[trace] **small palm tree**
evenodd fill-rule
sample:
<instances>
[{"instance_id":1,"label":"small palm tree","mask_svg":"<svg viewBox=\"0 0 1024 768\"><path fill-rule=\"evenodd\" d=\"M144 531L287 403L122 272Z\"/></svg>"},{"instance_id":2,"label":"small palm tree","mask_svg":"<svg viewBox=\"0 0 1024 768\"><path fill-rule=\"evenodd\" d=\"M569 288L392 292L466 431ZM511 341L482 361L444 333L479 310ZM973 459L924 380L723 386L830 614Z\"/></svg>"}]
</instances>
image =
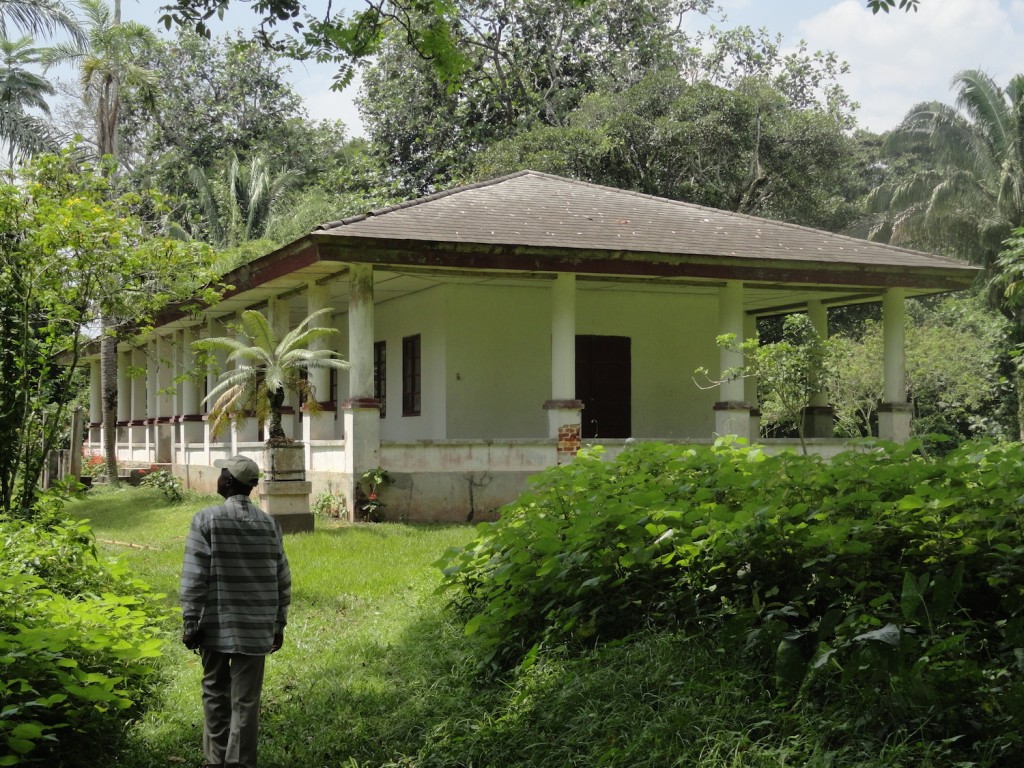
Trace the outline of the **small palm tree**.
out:
<instances>
[{"instance_id":1,"label":"small palm tree","mask_svg":"<svg viewBox=\"0 0 1024 768\"><path fill-rule=\"evenodd\" d=\"M192 346L202 352L224 351L228 353L227 362L236 366L221 373L219 382L208 394L204 402L214 401L210 411L212 434L219 434L230 419L242 424L251 413L262 423L269 423L268 443L288 441L280 422L286 389L306 398L306 408L311 414L319 411L314 386L300 374L315 369L345 369L350 365L333 351L326 349L309 350L311 342L339 333L337 329L328 327L310 327L310 323L332 310L324 309L310 315L284 337L278 339L266 317L258 311L248 310L242 313L242 333L250 343L231 337L219 337L200 340Z\"/></svg>"},{"instance_id":2,"label":"small palm tree","mask_svg":"<svg viewBox=\"0 0 1024 768\"><path fill-rule=\"evenodd\" d=\"M189 171L190 179L198 192L200 203L208 221L211 241L215 246L230 246L262 237L282 199L301 179L301 172L291 169L272 171L268 157L255 152L248 163L243 164L236 153L231 152L222 182L211 178L205 171L193 165Z\"/></svg>"}]
</instances>

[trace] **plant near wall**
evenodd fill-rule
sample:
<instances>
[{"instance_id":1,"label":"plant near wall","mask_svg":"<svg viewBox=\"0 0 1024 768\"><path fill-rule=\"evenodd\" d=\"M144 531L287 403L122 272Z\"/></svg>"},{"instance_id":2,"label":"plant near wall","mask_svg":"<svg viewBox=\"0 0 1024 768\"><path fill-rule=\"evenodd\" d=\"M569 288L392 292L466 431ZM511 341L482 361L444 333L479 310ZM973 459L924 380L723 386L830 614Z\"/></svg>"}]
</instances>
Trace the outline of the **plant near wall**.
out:
<instances>
[{"instance_id":1,"label":"plant near wall","mask_svg":"<svg viewBox=\"0 0 1024 768\"><path fill-rule=\"evenodd\" d=\"M313 514L324 519L339 519L347 517L347 506L345 498L341 493L335 492L332 485L328 484L327 490L320 492L315 498L311 505L310 510Z\"/></svg>"},{"instance_id":2,"label":"plant near wall","mask_svg":"<svg viewBox=\"0 0 1024 768\"><path fill-rule=\"evenodd\" d=\"M387 471L379 466L361 473L358 486L359 496L358 505L365 520L372 522L380 522L383 518L383 509L386 505L380 498L380 489L391 481Z\"/></svg>"},{"instance_id":3,"label":"plant near wall","mask_svg":"<svg viewBox=\"0 0 1024 768\"><path fill-rule=\"evenodd\" d=\"M831 387L835 376L837 345L832 339L821 339L807 314L787 315L783 322L782 337L779 341L761 344L757 338L739 341L734 334L724 334L715 339L719 346L739 352L743 355L743 365L722 371L721 379L726 381L738 378L752 377L756 380L763 427L792 428L797 432L803 453L807 453L805 439L803 413L814 395ZM696 374L707 376L707 370L701 367ZM721 382L716 380L712 382L716 386Z\"/></svg>"},{"instance_id":4,"label":"plant near wall","mask_svg":"<svg viewBox=\"0 0 1024 768\"><path fill-rule=\"evenodd\" d=\"M316 369L345 370L349 365L337 352L327 349L308 349L312 343L339 333L335 328L310 325L316 320L330 314L328 307L311 314L283 337L279 339L265 315L254 309L243 312L239 333L245 340L233 337L217 337L193 342L194 349L207 354L219 351L227 353L226 364L235 366L222 372L219 381L202 402L213 402L210 410L212 434L219 435L231 420L242 425L251 414L261 423L268 424L268 444L288 442L281 421L286 391L292 391L304 398L307 412L314 414L319 411L315 388L303 374Z\"/></svg>"},{"instance_id":5,"label":"plant near wall","mask_svg":"<svg viewBox=\"0 0 1024 768\"><path fill-rule=\"evenodd\" d=\"M180 479L175 476L166 470L160 469L148 473L143 476L140 482L141 487L158 489L171 503L177 503L185 499L185 492Z\"/></svg>"}]
</instances>

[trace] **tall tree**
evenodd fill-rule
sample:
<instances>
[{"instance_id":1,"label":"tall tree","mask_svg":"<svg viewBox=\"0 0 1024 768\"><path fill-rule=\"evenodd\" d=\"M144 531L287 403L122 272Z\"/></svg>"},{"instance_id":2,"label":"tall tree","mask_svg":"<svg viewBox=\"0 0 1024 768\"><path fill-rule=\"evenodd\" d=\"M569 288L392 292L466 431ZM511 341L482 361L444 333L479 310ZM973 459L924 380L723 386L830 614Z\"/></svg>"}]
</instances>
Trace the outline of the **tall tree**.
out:
<instances>
[{"instance_id":1,"label":"tall tree","mask_svg":"<svg viewBox=\"0 0 1024 768\"><path fill-rule=\"evenodd\" d=\"M299 182L301 174L292 170L272 171L265 155L255 153L248 163L242 163L237 155L231 154L222 181L211 177L195 166L189 171L205 212L212 244L219 247L228 247L260 237L265 233L272 217L287 192Z\"/></svg>"},{"instance_id":2,"label":"tall tree","mask_svg":"<svg viewBox=\"0 0 1024 768\"><path fill-rule=\"evenodd\" d=\"M45 452L59 440L63 414L77 392L71 384L101 319L109 332L145 326L170 301L214 300L211 248L200 243L183 243L149 235L147 224L137 216L138 196L113 195L109 176L100 167L73 163L71 151L59 156L44 155L34 160L13 179L0 182L0 369L5 386L0 389L0 513L30 511Z\"/></svg>"},{"instance_id":3,"label":"tall tree","mask_svg":"<svg viewBox=\"0 0 1024 768\"><path fill-rule=\"evenodd\" d=\"M98 155L111 155L116 161L120 160L118 133L123 89L131 89L138 97L148 100L155 99L156 73L144 65L157 40L155 33L144 25L134 22L120 22L120 0L112 7L103 0L79 0L85 19L86 40L61 43L47 49L43 59L47 66L71 64L79 68L83 99L96 119L96 143Z\"/></svg>"},{"instance_id":4,"label":"tall tree","mask_svg":"<svg viewBox=\"0 0 1024 768\"><path fill-rule=\"evenodd\" d=\"M340 68L335 82L338 87L348 84L354 73L354 65L377 54L382 40L389 28L399 30L417 56L432 62L442 80L457 79L472 66L472 60L465 56L460 35L462 22L454 3L435 0L366 0L366 8L347 17L343 11L333 12L330 2L324 12L318 6L313 13L306 7L312 4L291 0L261 0L251 6L261 15L259 36L265 44L286 52L295 58L337 62ZM232 0L174 0L161 8L167 12L160 19L169 28L173 24L189 27L208 37L210 31L207 22L215 15L222 16ZM866 0L866 6L876 13L898 7L906 11L916 11L920 0ZM602 0L575 0L564 4L581 8L602 2ZM283 38L275 35L279 26L286 28ZM699 0L694 0L687 5L707 4ZM646 41L638 36L641 45Z\"/></svg>"},{"instance_id":5,"label":"tall tree","mask_svg":"<svg viewBox=\"0 0 1024 768\"><path fill-rule=\"evenodd\" d=\"M0 142L7 143L9 167L13 169L16 157L30 154L44 148L55 148L50 126L30 110L37 110L47 117L50 112L46 97L57 93L52 84L42 76L32 71L29 67L40 62L41 50L35 47L32 38L24 36L14 41L0 36L0 118Z\"/></svg>"},{"instance_id":6,"label":"tall tree","mask_svg":"<svg viewBox=\"0 0 1024 768\"><path fill-rule=\"evenodd\" d=\"M132 89L148 100L152 100L155 83L155 73L141 64L156 41L156 36L149 27L133 22L120 22L120 0L112 8L103 0L78 0L85 17L87 40L62 43L48 49L44 59L47 64L70 63L78 66L84 101L92 110L96 120L96 147L100 157L112 157L114 169L119 159L118 125L121 112L122 89ZM101 346L102 387L104 448L108 477L116 478L117 344L115 318L105 318Z\"/></svg>"},{"instance_id":7,"label":"tall tree","mask_svg":"<svg viewBox=\"0 0 1024 768\"><path fill-rule=\"evenodd\" d=\"M458 76L440 74L396 26L390 30L373 65L366 70L360 104L366 129L384 165L408 179L407 193L422 193L465 177L473 154L491 143L540 125L559 126L586 95L600 89L623 89L639 81L648 72L674 64L677 49L686 39L678 24L680 15L710 9L711 2L672 0L597 0L583 5L550 0L460 0L450 5L456 21L450 30L467 65Z\"/></svg>"},{"instance_id":8,"label":"tall tree","mask_svg":"<svg viewBox=\"0 0 1024 768\"><path fill-rule=\"evenodd\" d=\"M758 79L750 79L729 90L709 83L688 84L674 71L653 74L621 93L600 93L589 96L567 119L567 127L542 127L498 143L478 154L476 176L488 177L528 167L664 197L835 230L844 227L854 214L853 207L844 203L838 194L854 154L841 122L825 111L790 108L783 94Z\"/></svg>"},{"instance_id":9,"label":"tall tree","mask_svg":"<svg viewBox=\"0 0 1024 768\"><path fill-rule=\"evenodd\" d=\"M952 81L957 93L955 106L936 102L915 105L887 138L887 147L896 152L918 152L928 164L893 182L877 187L868 201L872 210L883 215L871 236L894 243L935 249L982 265L992 271L1004 241L1016 227L1024 226L1024 76L1017 74L1003 90L988 75L975 69L958 73Z\"/></svg>"},{"instance_id":10,"label":"tall tree","mask_svg":"<svg viewBox=\"0 0 1024 768\"><path fill-rule=\"evenodd\" d=\"M871 236L895 244L929 248L984 266L991 302L1013 320L1013 342L1024 344L1024 305L1008 298L1005 291L1008 274L1014 270L1014 260L999 257L1010 234L1024 225L1024 75L1014 76L1004 90L987 75L974 69L958 73L952 82L958 94L954 106L934 102L915 106L890 136L887 143L895 150L920 151L928 164L896 182L880 186L869 196L870 209L882 215ZM1024 439L1024 371L1018 371L1016 382L1020 435Z\"/></svg>"}]
</instances>

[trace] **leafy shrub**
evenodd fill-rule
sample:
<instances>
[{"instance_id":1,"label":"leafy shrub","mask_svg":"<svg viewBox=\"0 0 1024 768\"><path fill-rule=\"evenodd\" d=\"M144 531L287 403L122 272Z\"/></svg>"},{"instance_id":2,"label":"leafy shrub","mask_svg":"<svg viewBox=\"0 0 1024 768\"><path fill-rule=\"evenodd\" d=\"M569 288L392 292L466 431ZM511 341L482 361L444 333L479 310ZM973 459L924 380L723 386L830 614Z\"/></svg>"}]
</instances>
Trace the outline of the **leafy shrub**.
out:
<instances>
[{"instance_id":1,"label":"leafy shrub","mask_svg":"<svg viewBox=\"0 0 1024 768\"><path fill-rule=\"evenodd\" d=\"M0 531L5 553L0 570L0 680L0 736L6 749L0 756L0 767L51 758L59 740L62 753L75 749L75 743L91 743L96 735L110 728L110 713L130 708L140 697L162 642L155 627L165 616L153 607L155 595L119 567L105 565L97 559L92 535L86 523L65 520L50 512L30 522L0 518Z\"/></svg>"},{"instance_id":2,"label":"leafy shrub","mask_svg":"<svg viewBox=\"0 0 1024 768\"><path fill-rule=\"evenodd\" d=\"M345 497L339 492L334 492L332 487L329 485L327 490L320 492L315 498L311 505L311 511L317 516L323 519L337 519L347 517L347 505Z\"/></svg>"},{"instance_id":3,"label":"leafy shrub","mask_svg":"<svg viewBox=\"0 0 1024 768\"><path fill-rule=\"evenodd\" d=\"M140 481L141 486L160 490L170 503L180 503L185 497L185 492L180 479L167 470L160 469L147 472Z\"/></svg>"},{"instance_id":4,"label":"leafy shrub","mask_svg":"<svg viewBox=\"0 0 1024 768\"><path fill-rule=\"evenodd\" d=\"M767 455L758 448L718 445L704 449L641 444L606 462L595 451L537 476L533 490L505 508L499 522L481 524L476 541L446 559L446 584L458 588L456 601L468 618L465 632L479 639L484 667L494 670L532 658L547 645L585 646L631 634L645 627L674 625L715 634L724 653L748 653L775 677L778 695L793 695L855 712L857 726L883 733L899 725L937 739L953 739L965 751L989 750L1003 759L1024 756L1024 742L1014 725L1024 714L1024 529L1021 523L1024 451L1020 445L965 445L939 461L916 455L914 447L867 443L828 462L812 456Z\"/></svg>"}]
</instances>

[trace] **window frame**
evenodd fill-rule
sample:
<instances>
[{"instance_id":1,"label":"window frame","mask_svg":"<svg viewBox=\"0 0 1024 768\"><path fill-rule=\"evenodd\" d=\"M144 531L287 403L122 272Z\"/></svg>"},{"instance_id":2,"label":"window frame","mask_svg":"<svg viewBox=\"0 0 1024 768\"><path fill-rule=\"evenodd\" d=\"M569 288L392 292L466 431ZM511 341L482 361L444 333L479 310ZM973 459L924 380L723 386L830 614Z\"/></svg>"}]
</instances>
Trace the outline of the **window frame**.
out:
<instances>
[{"instance_id":1,"label":"window frame","mask_svg":"<svg viewBox=\"0 0 1024 768\"><path fill-rule=\"evenodd\" d=\"M402 416L420 416L422 412L422 346L420 333L402 338Z\"/></svg>"}]
</instances>

